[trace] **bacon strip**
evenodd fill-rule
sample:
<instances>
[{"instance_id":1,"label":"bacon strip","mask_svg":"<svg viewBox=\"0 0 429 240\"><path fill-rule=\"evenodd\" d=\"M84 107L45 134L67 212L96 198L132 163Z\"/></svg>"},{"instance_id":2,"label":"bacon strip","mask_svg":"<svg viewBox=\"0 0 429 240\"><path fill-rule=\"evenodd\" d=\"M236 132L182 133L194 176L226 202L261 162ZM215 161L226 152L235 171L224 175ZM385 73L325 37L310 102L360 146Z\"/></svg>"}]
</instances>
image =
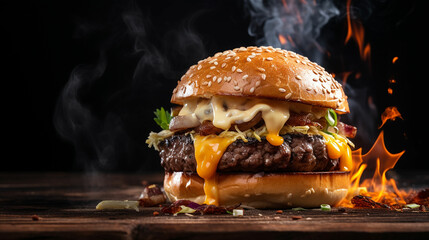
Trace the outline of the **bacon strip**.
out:
<instances>
[{"instance_id":1,"label":"bacon strip","mask_svg":"<svg viewBox=\"0 0 429 240\"><path fill-rule=\"evenodd\" d=\"M309 113L305 114L300 114L292 112L290 114L289 120L288 118L287 124L291 126L314 126L320 128L322 128L322 126L319 122L313 121L312 116L313 115Z\"/></svg>"},{"instance_id":2,"label":"bacon strip","mask_svg":"<svg viewBox=\"0 0 429 240\"><path fill-rule=\"evenodd\" d=\"M357 128L353 126L346 124L342 122L338 122L337 127L339 131L338 133L341 135L346 136L348 138L353 138L355 137L357 132Z\"/></svg>"}]
</instances>

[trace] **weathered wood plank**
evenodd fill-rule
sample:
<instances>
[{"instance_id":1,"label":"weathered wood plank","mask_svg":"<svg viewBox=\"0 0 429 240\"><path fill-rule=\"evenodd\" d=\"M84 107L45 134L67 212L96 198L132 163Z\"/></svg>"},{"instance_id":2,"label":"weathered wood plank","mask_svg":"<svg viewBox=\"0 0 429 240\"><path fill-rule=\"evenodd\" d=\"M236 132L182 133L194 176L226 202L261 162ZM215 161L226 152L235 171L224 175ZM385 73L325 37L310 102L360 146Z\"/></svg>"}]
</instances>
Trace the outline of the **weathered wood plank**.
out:
<instances>
[{"instance_id":1,"label":"weathered wood plank","mask_svg":"<svg viewBox=\"0 0 429 240\"><path fill-rule=\"evenodd\" d=\"M247 238L251 239L272 238L289 238L293 239L312 238L322 239L344 237L351 239L378 239L382 238L395 239L407 238L411 239L426 238L429 234L429 212L412 211L400 212L385 210L370 210L348 209L344 214L334 209L330 212L323 212L319 210L295 211L285 209L282 214L277 214L275 210L245 210L245 216L236 218L230 215L213 215L175 216L165 215L153 216L153 211L159 211L158 207L145 209L139 212L131 211L96 211L95 207L98 202L105 199L132 200L137 199L142 189L141 181L146 180L151 183L161 183L163 175L145 175L103 174L87 176L80 174L58 173L48 174L0 174L0 239L30 239L35 238L72 239L199 239L224 239ZM34 213L41 218L37 221L31 220ZM302 216L300 220L293 220L292 215Z\"/></svg>"}]
</instances>

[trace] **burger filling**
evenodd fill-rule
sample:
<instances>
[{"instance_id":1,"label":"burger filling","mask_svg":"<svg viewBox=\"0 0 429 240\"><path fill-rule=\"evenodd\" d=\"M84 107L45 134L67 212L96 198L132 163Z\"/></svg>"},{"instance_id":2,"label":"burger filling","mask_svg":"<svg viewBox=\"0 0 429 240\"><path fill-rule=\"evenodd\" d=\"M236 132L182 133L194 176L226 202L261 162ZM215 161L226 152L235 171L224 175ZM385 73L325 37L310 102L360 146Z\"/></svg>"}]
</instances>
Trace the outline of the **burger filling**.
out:
<instances>
[{"instance_id":1,"label":"burger filling","mask_svg":"<svg viewBox=\"0 0 429 240\"><path fill-rule=\"evenodd\" d=\"M151 133L147 142L151 146L160 151L161 163L166 171L174 171L195 172L205 180L204 189L206 195L205 204L217 204L217 177L216 172L256 172L265 171L269 172L290 171L350 171L352 162L350 145L354 144L347 138L353 138L356 133L356 128L337 121L335 111L328 109L304 104L264 99L236 97L214 96L209 99L196 98L187 101L170 122L169 129L156 133Z\"/></svg>"}]
</instances>

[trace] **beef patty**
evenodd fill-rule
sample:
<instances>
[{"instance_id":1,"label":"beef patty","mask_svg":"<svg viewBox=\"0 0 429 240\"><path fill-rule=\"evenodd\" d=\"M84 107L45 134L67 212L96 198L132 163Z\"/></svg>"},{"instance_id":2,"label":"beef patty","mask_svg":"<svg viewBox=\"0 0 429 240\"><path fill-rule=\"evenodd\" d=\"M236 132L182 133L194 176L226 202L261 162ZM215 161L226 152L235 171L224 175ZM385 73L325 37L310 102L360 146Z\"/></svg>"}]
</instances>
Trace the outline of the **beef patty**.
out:
<instances>
[{"instance_id":1,"label":"beef patty","mask_svg":"<svg viewBox=\"0 0 429 240\"><path fill-rule=\"evenodd\" d=\"M292 171L296 172L321 171L331 171L339 169L339 159L328 159L325 142L322 136L318 135L292 134L287 134L282 136L285 142L279 146L274 146L267 142L265 138L261 138L261 142L253 138L249 138L247 143L240 139L229 145L219 162L217 172L267 172ZM196 162L194 152L194 145L190 135L175 135L166 139L159 144L161 161L161 164L166 171L173 171L196 172Z\"/></svg>"}]
</instances>

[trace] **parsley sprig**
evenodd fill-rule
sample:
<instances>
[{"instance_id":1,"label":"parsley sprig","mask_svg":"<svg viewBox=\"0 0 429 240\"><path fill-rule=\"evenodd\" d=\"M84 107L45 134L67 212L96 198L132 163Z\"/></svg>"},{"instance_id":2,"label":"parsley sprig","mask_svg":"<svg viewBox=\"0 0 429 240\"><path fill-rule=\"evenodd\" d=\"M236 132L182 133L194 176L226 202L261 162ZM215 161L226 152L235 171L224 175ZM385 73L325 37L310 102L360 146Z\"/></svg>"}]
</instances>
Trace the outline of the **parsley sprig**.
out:
<instances>
[{"instance_id":1,"label":"parsley sprig","mask_svg":"<svg viewBox=\"0 0 429 240\"><path fill-rule=\"evenodd\" d=\"M166 112L162 106L160 109L156 109L156 110L154 113L156 117L154 120L162 129L167 130L169 129L169 124L172 118L172 116L167 110Z\"/></svg>"}]
</instances>

